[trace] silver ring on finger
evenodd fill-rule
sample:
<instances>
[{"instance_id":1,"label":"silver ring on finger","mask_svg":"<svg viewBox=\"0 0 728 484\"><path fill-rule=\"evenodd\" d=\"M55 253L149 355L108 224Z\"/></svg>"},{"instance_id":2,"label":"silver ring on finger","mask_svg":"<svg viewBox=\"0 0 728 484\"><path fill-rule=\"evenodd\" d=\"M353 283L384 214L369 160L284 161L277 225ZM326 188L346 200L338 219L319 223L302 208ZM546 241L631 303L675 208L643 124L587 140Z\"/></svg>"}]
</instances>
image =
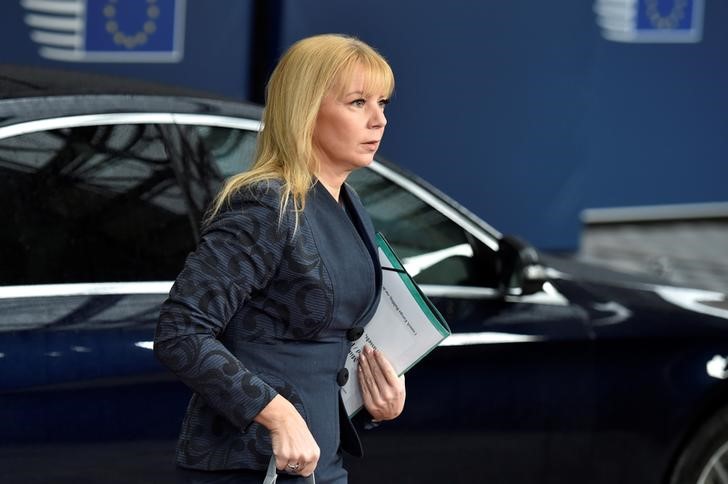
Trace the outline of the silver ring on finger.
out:
<instances>
[{"instance_id":1,"label":"silver ring on finger","mask_svg":"<svg viewBox=\"0 0 728 484\"><path fill-rule=\"evenodd\" d=\"M302 466L298 463L294 464L287 464L287 469L294 472L300 468Z\"/></svg>"}]
</instances>

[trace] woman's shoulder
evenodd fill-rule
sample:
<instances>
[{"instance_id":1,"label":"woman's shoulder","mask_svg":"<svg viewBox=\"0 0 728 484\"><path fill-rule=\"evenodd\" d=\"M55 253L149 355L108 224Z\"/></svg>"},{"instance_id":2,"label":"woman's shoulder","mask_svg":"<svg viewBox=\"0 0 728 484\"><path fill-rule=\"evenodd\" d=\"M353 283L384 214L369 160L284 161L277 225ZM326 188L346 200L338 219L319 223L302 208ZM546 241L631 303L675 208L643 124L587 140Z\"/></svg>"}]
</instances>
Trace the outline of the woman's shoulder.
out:
<instances>
[{"instance_id":1,"label":"woman's shoulder","mask_svg":"<svg viewBox=\"0 0 728 484\"><path fill-rule=\"evenodd\" d=\"M242 208L247 205L252 204L260 205L277 210L280 205L280 201L282 186L282 182L277 179L270 179L250 183L237 189L230 197L227 204L230 209Z\"/></svg>"},{"instance_id":2,"label":"woman's shoulder","mask_svg":"<svg viewBox=\"0 0 728 484\"><path fill-rule=\"evenodd\" d=\"M221 227L242 226L252 223L259 225L266 225L273 222L280 228L287 224L286 217L280 219L280 196L283 184L278 180L273 179L249 183L228 193L223 201L212 216L203 221L203 227L205 231Z\"/></svg>"}]
</instances>

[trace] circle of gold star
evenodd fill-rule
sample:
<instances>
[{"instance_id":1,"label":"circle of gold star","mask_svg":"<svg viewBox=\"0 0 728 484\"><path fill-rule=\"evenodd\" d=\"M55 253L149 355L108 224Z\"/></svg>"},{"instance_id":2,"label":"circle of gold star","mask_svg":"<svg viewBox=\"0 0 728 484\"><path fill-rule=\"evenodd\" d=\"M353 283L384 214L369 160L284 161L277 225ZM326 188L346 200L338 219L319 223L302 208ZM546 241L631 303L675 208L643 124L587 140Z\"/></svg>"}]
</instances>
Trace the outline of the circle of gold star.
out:
<instances>
[{"instance_id":1,"label":"circle of gold star","mask_svg":"<svg viewBox=\"0 0 728 484\"><path fill-rule=\"evenodd\" d=\"M107 20L105 26L107 31L112 37L115 44L131 49L148 42L149 38L157 29L156 21L160 14L160 9L155 0L147 0L146 19L141 29L129 35L121 30L116 20L118 0L109 0L103 8L103 13Z\"/></svg>"},{"instance_id":2,"label":"circle of gold star","mask_svg":"<svg viewBox=\"0 0 728 484\"><path fill-rule=\"evenodd\" d=\"M651 25L659 29L673 29L677 27L684 18L688 0L673 0L673 4L670 12L666 15L662 15L658 7L658 0L646 0L645 5L646 13Z\"/></svg>"}]
</instances>

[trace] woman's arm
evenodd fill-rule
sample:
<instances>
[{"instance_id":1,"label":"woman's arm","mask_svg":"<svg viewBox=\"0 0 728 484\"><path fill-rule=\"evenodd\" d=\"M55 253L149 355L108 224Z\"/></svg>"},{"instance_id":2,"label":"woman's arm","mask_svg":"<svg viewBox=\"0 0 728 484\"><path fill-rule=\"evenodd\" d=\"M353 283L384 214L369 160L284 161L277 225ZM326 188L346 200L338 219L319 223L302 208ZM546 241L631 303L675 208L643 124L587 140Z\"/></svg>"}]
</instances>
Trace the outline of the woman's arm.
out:
<instances>
[{"instance_id":1,"label":"woman's arm","mask_svg":"<svg viewBox=\"0 0 728 484\"><path fill-rule=\"evenodd\" d=\"M246 368L218 339L231 318L248 297L251 291L265 287L279 264L287 238L286 234L276 237L278 215L276 208L255 202L242 202L217 217L204 231L197 249L189 255L161 310L154 345L155 355L186 384L201 395L209 405L239 428L245 429L268 403L276 396L276 391Z\"/></svg>"},{"instance_id":2,"label":"woman's arm","mask_svg":"<svg viewBox=\"0 0 728 484\"><path fill-rule=\"evenodd\" d=\"M316 467L320 451L303 418L293 405L243 365L218 339L229 321L253 290L259 290L268 285L282 258L289 235L280 231L277 208L257 203L239 204L216 218L205 230L197 249L188 258L161 310L154 346L155 355L185 383L202 396L209 405L239 428L245 430L253 420L270 430L274 455L279 469L303 475L310 475ZM288 465L297 466L293 471Z\"/></svg>"}]
</instances>

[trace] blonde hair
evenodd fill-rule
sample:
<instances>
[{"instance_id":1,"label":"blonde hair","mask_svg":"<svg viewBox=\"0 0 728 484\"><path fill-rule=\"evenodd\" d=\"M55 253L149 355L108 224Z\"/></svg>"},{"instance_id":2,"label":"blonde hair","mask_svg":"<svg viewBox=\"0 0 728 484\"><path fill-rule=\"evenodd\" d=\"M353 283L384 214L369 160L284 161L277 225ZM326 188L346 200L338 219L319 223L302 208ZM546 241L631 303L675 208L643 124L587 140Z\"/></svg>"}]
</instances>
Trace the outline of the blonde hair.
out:
<instances>
[{"instance_id":1,"label":"blonde hair","mask_svg":"<svg viewBox=\"0 0 728 484\"><path fill-rule=\"evenodd\" d=\"M365 73L365 95L377 95L383 93L390 96L394 88L394 78L391 68L384 58L370 46L355 38L338 34L325 34L302 39L291 46L283 56L274 70L267 85L266 104L263 114L263 128L258 137L255 161L250 170L229 178L215 199L207 220L211 220L238 190L262 181L281 180L279 219L283 215L290 200L294 204L297 223L299 214L305 207L307 193L313 183L318 164L313 151L313 134L316 120L322 100L331 89L345 89L343 80L352 75L355 66L363 66Z\"/></svg>"}]
</instances>

